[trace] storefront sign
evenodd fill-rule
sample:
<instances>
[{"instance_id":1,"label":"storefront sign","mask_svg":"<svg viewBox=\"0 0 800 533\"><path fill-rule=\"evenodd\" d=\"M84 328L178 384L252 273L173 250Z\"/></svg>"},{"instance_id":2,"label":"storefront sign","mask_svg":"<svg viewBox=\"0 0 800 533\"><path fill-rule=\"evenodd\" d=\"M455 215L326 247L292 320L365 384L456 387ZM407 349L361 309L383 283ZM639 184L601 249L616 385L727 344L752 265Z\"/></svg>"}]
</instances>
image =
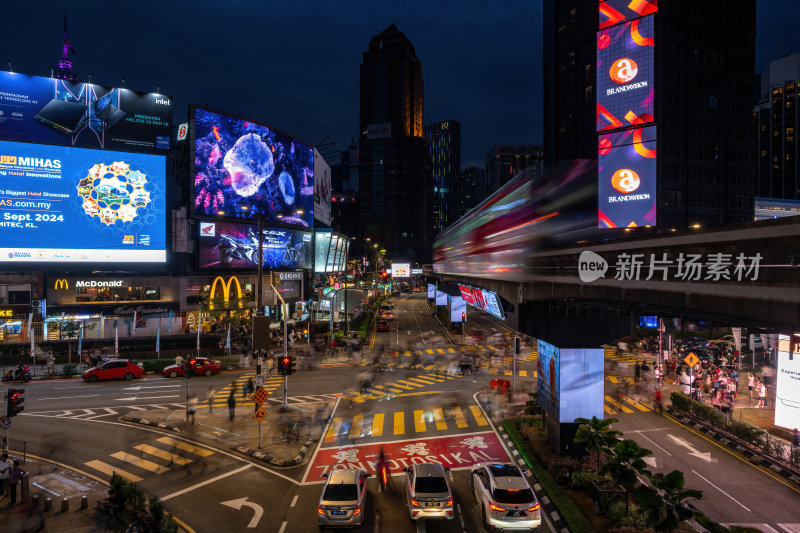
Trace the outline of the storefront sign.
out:
<instances>
[{"instance_id":1,"label":"storefront sign","mask_svg":"<svg viewBox=\"0 0 800 533\"><path fill-rule=\"evenodd\" d=\"M153 303L112 304L92 304L61 306L50 306L49 311L54 315L60 314L73 315L100 314L109 317L133 317L135 313L139 316L158 314L167 314L171 311L176 314L180 309L178 302L151 302Z\"/></svg>"},{"instance_id":2,"label":"storefront sign","mask_svg":"<svg viewBox=\"0 0 800 533\"><path fill-rule=\"evenodd\" d=\"M113 288L126 287L130 285L129 280L119 279L76 279L58 278L53 283L53 290L66 290L80 288Z\"/></svg>"},{"instance_id":3,"label":"storefront sign","mask_svg":"<svg viewBox=\"0 0 800 533\"><path fill-rule=\"evenodd\" d=\"M236 276L232 276L228 278L227 283L221 276L217 276L212 283L209 298L209 311L214 308L213 300L215 296L218 284L220 284L223 292L223 297L224 307L227 308L230 300L230 291L233 283L235 282L237 293L237 303L238 307L242 307L242 295L241 284Z\"/></svg>"},{"instance_id":4,"label":"storefront sign","mask_svg":"<svg viewBox=\"0 0 800 533\"><path fill-rule=\"evenodd\" d=\"M303 274L302 272L279 272L279 280L302 280Z\"/></svg>"}]
</instances>

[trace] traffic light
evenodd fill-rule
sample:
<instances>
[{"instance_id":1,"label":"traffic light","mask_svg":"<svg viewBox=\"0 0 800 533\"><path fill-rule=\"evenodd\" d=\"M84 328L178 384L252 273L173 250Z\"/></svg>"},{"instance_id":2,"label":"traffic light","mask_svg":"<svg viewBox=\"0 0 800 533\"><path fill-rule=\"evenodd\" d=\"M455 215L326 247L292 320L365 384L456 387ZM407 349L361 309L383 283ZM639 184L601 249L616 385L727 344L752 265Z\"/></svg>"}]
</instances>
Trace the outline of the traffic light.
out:
<instances>
[{"instance_id":1,"label":"traffic light","mask_svg":"<svg viewBox=\"0 0 800 533\"><path fill-rule=\"evenodd\" d=\"M288 376L292 374L293 370L294 364L291 358L287 355L280 358L279 361L279 367L278 365L280 375Z\"/></svg>"},{"instance_id":2,"label":"traffic light","mask_svg":"<svg viewBox=\"0 0 800 533\"><path fill-rule=\"evenodd\" d=\"M24 410L24 399L23 395L25 391L24 389L13 389L9 388L7 395L7 415L9 418L15 416Z\"/></svg>"},{"instance_id":3,"label":"traffic light","mask_svg":"<svg viewBox=\"0 0 800 533\"><path fill-rule=\"evenodd\" d=\"M308 337L309 332L307 327L303 329L303 338L305 339L309 338Z\"/></svg>"}]
</instances>

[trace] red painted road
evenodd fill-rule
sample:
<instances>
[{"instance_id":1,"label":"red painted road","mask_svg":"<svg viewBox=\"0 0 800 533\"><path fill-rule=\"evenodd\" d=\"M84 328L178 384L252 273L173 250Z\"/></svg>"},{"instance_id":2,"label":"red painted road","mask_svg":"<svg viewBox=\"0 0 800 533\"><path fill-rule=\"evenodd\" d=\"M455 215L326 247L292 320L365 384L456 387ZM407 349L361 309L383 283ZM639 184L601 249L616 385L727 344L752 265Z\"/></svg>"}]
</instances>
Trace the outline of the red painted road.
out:
<instances>
[{"instance_id":1,"label":"red painted road","mask_svg":"<svg viewBox=\"0 0 800 533\"><path fill-rule=\"evenodd\" d=\"M312 482L323 481L322 474L334 469L361 469L374 474L377 456L382 446L393 474L401 473L404 467L413 464L434 462L453 469L470 467L479 463L490 461L508 462L509 457L494 431L441 437L413 439L409 440L325 448L320 449L307 472L305 481Z\"/></svg>"}]
</instances>

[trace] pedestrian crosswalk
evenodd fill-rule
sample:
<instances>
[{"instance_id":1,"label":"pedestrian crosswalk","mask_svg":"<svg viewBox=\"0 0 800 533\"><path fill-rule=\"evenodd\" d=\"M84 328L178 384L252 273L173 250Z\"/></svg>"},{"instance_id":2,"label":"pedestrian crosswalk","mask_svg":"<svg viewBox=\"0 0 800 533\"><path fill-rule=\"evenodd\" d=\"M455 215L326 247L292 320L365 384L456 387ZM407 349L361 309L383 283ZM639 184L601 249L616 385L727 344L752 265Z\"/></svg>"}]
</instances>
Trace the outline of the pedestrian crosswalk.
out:
<instances>
[{"instance_id":1,"label":"pedestrian crosswalk","mask_svg":"<svg viewBox=\"0 0 800 533\"><path fill-rule=\"evenodd\" d=\"M341 416L333 418L323 440L324 443L344 442L369 437L384 437L442 431L450 429L484 428L490 424L478 406L472 405L467 408L458 406L439 406L431 405L422 409Z\"/></svg>"},{"instance_id":2,"label":"pedestrian crosswalk","mask_svg":"<svg viewBox=\"0 0 800 533\"><path fill-rule=\"evenodd\" d=\"M614 396L604 395L604 410L606 414L613 415L617 415L621 413L629 414L645 412L649 412L653 410L648 404L644 403L637 397L625 394L619 394Z\"/></svg>"},{"instance_id":3,"label":"pedestrian crosswalk","mask_svg":"<svg viewBox=\"0 0 800 533\"><path fill-rule=\"evenodd\" d=\"M84 463L88 467L106 476L110 476L115 473L131 482L141 482L146 474L162 474L170 471L177 467L182 467L203 459L215 453L211 450L170 437L165 436L146 443L136 445L127 450L122 450L109 454L109 458L104 460L95 459Z\"/></svg>"},{"instance_id":4,"label":"pedestrian crosswalk","mask_svg":"<svg viewBox=\"0 0 800 533\"><path fill-rule=\"evenodd\" d=\"M619 350L615 347L605 345L603 346L604 352L604 358L608 361L613 361L624 364L635 365L637 361L650 361L654 360L654 356L647 354L635 354L629 351Z\"/></svg>"},{"instance_id":5,"label":"pedestrian crosswalk","mask_svg":"<svg viewBox=\"0 0 800 533\"><path fill-rule=\"evenodd\" d=\"M226 407L228 403L228 399L232 393L236 401L236 405L243 406L254 405L250 398L257 381L255 372L247 372L237 378L228 385L219 390L214 392L212 403L212 407ZM285 378L277 376L265 379L263 386L264 390L270 393L283 386ZM208 407L210 402L206 399L198 404L198 408Z\"/></svg>"}]
</instances>

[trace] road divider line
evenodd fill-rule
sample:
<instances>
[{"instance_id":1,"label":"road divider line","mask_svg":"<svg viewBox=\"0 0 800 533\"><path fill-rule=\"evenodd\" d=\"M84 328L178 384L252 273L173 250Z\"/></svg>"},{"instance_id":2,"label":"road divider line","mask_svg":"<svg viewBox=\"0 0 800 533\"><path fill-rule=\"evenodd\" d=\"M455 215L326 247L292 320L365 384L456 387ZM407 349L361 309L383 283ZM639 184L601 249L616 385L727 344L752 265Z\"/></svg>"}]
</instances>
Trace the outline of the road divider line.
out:
<instances>
[{"instance_id":1,"label":"road divider line","mask_svg":"<svg viewBox=\"0 0 800 533\"><path fill-rule=\"evenodd\" d=\"M91 460L93 461L85 462L84 464L109 476L113 475L115 473L128 480L135 483L142 481L142 478L126 471L120 469L98 460Z\"/></svg>"},{"instance_id":2,"label":"road divider line","mask_svg":"<svg viewBox=\"0 0 800 533\"><path fill-rule=\"evenodd\" d=\"M733 501L749 513L749 512L753 512L750 509L741 503L726 492L697 472L696 470L692 469L691 471L711 486Z\"/></svg>"},{"instance_id":3,"label":"road divider line","mask_svg":"<svg viewBox=\"0 0 800 533\"><path fill-rule=\"evenodd\" d=\"M159 499L163 502L182 495L225 478L243 471L252 468L253 464L247 464L247 465L220 475L220 476L215 477L175 492Z\"/></svg>"},{"instance_id":4,"label":"road divider line","mask_svg":"<svg viewBox=\"0 0 800 533\"><path fill-rule=\"evenodd\" d=\"M284 533L288 523L287 521L283 521L280 528L278 533Z\"/></svg>"},{"instance_id":5,"label":"road divider line","mask_svg":"<svg viewBox=\"0 0 800 533\"><path fill-rule=\"evenodd\" d=\"M290 505L290 508L294 508L298 500L299 496L298 494L295 494L292 501Z\"/></svg>"},{"instance_id":6,"label":"road divider line","mask_svg":"<svg viewBox=\"0 0 800 533\"><path fill-rule=\"evenodd\" d=\"M669 456L672 456L672 454L652 440L643 434L639 431L635 431L635 433L637 433L642 437L661 450Z\"/></svg>"}]
</instances>

